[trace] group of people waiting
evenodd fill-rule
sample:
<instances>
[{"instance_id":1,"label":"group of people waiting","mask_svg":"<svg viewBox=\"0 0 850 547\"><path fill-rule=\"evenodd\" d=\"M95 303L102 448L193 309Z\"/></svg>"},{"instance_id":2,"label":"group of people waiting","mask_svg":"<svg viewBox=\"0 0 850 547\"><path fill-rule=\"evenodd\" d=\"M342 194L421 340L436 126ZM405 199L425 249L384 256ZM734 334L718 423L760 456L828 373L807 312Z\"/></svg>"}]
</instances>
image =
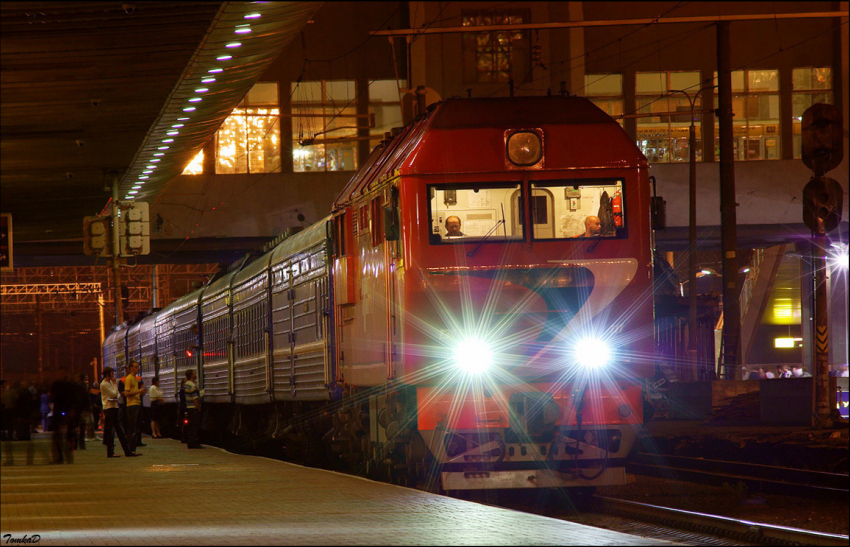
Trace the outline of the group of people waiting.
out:
<instances>
[{"instance_id":1,"label":"group of people waiting","mask_svg":"<svg viewBox=\"0 0 850 547\"><path fill-rule=\"evenodd\" d=\"M804 370L802 365L776 365L774 369L760 367L748 370L748 367L742 367L742 378L745 380L758 380L780 378L799 378L812 377L812 374ZM831 367L829 374L832 377L848 377L848 364L842 364L837 367Z\"/></svg>"},{"instance_id":2,"label":"group of people waiting","mask_svg":"<svg viewBox=\"0 0 850 547\"><path fill-rule=\"evenodd\" d=\"M141 441L140 419L142 404L140 398L149 392L151 415L151 438L162 438L161 427L164 399L163 392L158 388L159 377L153 377L151 389L145 388L139 374L139 363L133 360L128 367L122 389L114 377L114 368L104 367L104 378L100 385L100 391L104 412L103 444L107 447L107 458L121 457L115 453L115 438L117 436L125 457L137 457L143 455L135 451L138 446L145 446ZM179 392L180 400L179 418L185 425L185 441L190 449L204 448L199 441L200 422L199 417L201 391L196 382L196 374L194 370L187 370ZM127 432L125 432L119 416L119 394L126 399Z\"/></svg>"},{"instance_id":3,"label":"group of people waiting","mask_svg":"<svg viewBox=\"0 0 850 547\"><path fill-rule=\"evenodd\" d=\"M86 373L77 374L76 378L62 372L54 382L45 384L40 390L24 381L14 387L2 380L2 426L0 430L4 444L4 450L11 459L12 449L5 441L31 441L31 433L38 433L40 424L42 433L51 433L50 463L73 463L74 451L86 449L86 440L94 440L102 418L103 442L107 449L107 457L116 458L114 443L116 435L126 457L137 457L143 455L135 450L145 445L142 441L142 397L148 395L150 399L150 425L152 438L162 438L163 407L165 399L159 387L159 378L154 376L150 388L145 387L139 373L140 364L133 360L127 368L127 375L116 380L114 368L104 367L103 381L90 383ZM178 419L182 440L190 448L204 448L199 443L201 391L198 386L195 371L187 371L179 393L180 403Z\"/></svg>"}]
</instances>

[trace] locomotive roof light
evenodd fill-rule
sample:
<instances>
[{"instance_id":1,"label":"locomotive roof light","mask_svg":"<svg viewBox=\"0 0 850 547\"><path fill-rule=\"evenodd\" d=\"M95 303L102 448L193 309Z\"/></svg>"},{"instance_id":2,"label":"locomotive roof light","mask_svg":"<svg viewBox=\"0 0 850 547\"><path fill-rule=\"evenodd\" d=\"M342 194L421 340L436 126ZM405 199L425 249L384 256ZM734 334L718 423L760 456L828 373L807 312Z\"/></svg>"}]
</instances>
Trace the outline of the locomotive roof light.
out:
<instances>
[{"instance_id":1,"label":"locomotive roof light","mask_svg":"<svg viewBox=\"0 0 850 547\"><path fill-rule=\"evenodd\" d=\"M575 347L574 352L575 357L579 364L588 369L597 369L605 367L611 359L611 350L609 344L603 340L593 337L588 337L579 340Z\"/></svg>"},{"instance_id":2,"label":"locomotive roof light","mask_svg":"<svg viewBox=\"0 0 850 547\"><path fill-rule=\"evenodd\" d=\"M488 370L492 364L493 360L492 351L489 344L479 339L467 339L458 343L453 352L453 360L455 365L468 374L475 375L480 374Z\"/></svg>"},{"instance_id":3,"label":"locomotive roof light","mask_svg":"<svg viewBox=\"0 0 850 547\"><path fill-rule=\"evenodd\" d=\"M516 166L527 167L535 165L541 161L543 156L542 135L536 131L526 130L520 130L508 134L506 140L506 150L508 159L510 163Z\"/></svg>"}]
</instances>

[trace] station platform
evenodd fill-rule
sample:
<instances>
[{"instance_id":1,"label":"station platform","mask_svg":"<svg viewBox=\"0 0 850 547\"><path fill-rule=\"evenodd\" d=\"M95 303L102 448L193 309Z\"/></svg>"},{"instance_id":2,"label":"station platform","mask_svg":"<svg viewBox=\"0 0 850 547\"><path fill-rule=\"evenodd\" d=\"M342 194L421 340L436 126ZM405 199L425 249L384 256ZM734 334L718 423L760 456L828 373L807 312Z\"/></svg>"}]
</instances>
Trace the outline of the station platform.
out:
<instances>
[{"instance_id":1,"label":"station platform","mask_svg":"<svg viewBox=\"0 0 850 547\"><path fill-rule=\"evenodd\" d=\"M658 539L650 539L447 497L351 476L260 457L233 454L210 446L203 450L191 450L176 440L146 438L141 457L108 459L101 441L87 441L87 449L74 452L74 464L49 464L49 435L35 434L32 442L3 443L3 465L0 469L0 535L4 544L35 543L42 545L660 545ZM28 450L32 457L28 466Z\"/></svg>"}]
</instances>

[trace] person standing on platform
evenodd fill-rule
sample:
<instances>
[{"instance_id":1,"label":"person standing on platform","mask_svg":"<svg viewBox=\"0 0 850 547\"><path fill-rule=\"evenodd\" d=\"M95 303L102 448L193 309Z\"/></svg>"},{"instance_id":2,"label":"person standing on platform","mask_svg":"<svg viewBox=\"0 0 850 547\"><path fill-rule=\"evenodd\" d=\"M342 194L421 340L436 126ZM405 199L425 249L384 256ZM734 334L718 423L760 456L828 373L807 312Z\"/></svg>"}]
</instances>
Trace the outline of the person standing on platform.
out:
<instances>
[{"instance_id":1,"label":"person standing on platform","mask_svg":"<svg viewBox=\"0 0 850 547\"><path fill-rule=\"evenodd\" d=\"M89 394L91 400L93 424L92 433L92 439L96 439L96 433L99 428L100 421L102 413L102 400L101 400L99 384L93 381Z\"/></svg>"},{"instance_id":2,"label":"person standing on platform","mask_svg":"<svg viewBox=\"0 0 850 547\"><path fill-rule=\"evenodd\" d=\"M186 444L186 426L188 417L186 405L185 390L186 379L185 377L181 379L181 385L178 391L177 397L178 399L178 420L176 425L180 434L180 439L182 444Z\"/></svg>"},{"instance_id":3,"label":"person standing on platform","mask_svg":"<svg viewBox=\"0 0 850 547\"><path fill-rule=\"evenodd\" d=\"M189 449L205 448L199 443L200 413L200 392L196 383L196 374L194 370L186 370L186 381L184 385L184 389L188 420L187 429L187 445Z\"/></svg>"},{"instance_id":4,"label":"person standing on platform","mask_svg":"<svg viewBox=\"0 0 850 547\"><path fill-rule=\"evenodd\" d=\"M42 392L40 396L40 410L42 422L42 433L47 433L51 428L50 422L52 418L51 413L52 412L51 408L50 397L48 389L46 386L42 386Z\"/></svg>"},{"instance_id":5,"label":"person standing on platform","mask_svg":"<svg viewBox=\"0 0 850 547\"><path fill-rule=\"evenodd\" d=\"M804 371L802 365L792 365L792 378L808 377L812 377L811 373Z\"/></svg>"},{"instance_id":6,"label":"person standing on platform","mask_svg":"<svg viewBox=\"0 0 850 547\"><path fill-rule=\"evenodd\" d=\"M30 441L31 439L31 427L30 429L31 418L35 405L35 401L29 388L29 384L25 381L22 381L19 386L18 395L15 407L15 414L16 422L15 426L16 432L16 439Z\"/></svg>"},{"instance_id":7,"label":"person standing on platform","mask_svg":"<svg viewBox=\"0 0 850 547\"><path fill-rule=\"evenodd\" d=\"M12 387L11 382L6 382L6 380L0 380L0 385L2 385L2 439L9 441L14 440L15 416L15 407L17 400L17 391Z\"/></svg>"},{"instance_id":8,"label":"person standing on platform","mask_svg":"<svg viewBox=\"0 0 850 547\"><path fill-rule=\"evenodd\" d=\"M121 457L114 454L114 436L117 433L122 449L127 457L133 457L141 455L130 451L124 432L123 428L118 417L118 407L119 391L113 375L115 371L110 367L105 367L103 371L104 379L100 385L102 403L104 416L103 441L107 448L107 458Z\"/></svg>"},{"instance_id":9,"label":"person standing on platform","mask_svg":"<svg viewBox=\"0 0 850 547\"><path fill-rule=\"evenodd\" d=\"M75 448L82 450L86 450L86 442L88 425L91 419L91 404L89 395L88 376L84 373L80 373L75 388L76 424L74 431L75 437Z\"/></svg>"},{"instance_id":10,"label":"person standing on platform","mask_svg":"<svg viewBox=\"0 0 850 547\"><path fill-rule=\"evenodd\" d=\"M75 385L71 376L63 370L52 385L51 390L51 396L53 403L53 411L52 460L53 464L73 463L74 442L76 438L74 427L77 425L78 415L76 407Z\"/></svg>"},{"instance_id":11,"label":"person standing on platform","mask_svg":"<svg viewBox=\"0 0 850 547\"><path fill-rule=\"evenodd\" d=\"M136 376L139 369L139 363L135 361L130 362L124 384L125 389L122 394L125 396L127 406L126 411L128 428L127 435L128 445L131 453L134 453L138 442L139 414L141 407L141 397L148 390L139 387L139 382Z\"/></svg>"},{"instance_id":12,"label":"person standing on platform","mask_svg":"<svg viewBox=\"0 0 850 547\"><path fill-rule=\"evenodd\" d=\"M164 398L163 393L158 386L159 381L159 377L155 376L152 380L152 384L149 391L151 419L151 430L152 438L162 438L160 427L161 420L162 406L164 402Z\"/></svg>"}]
</instances>

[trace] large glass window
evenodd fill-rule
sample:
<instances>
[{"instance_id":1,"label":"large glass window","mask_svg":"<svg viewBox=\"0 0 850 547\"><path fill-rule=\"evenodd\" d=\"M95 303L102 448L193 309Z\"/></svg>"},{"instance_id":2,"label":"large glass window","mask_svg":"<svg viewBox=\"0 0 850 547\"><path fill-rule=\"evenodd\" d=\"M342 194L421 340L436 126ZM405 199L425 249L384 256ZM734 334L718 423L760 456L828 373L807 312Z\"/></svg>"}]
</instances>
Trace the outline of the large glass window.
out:
<instances>
[{"instance_id":1,"label":"large glass window","mask_svg":"<svg viewBox=\"0 0 850 547\"><path fill-rule=\"evenodd\" d=\"M216 135L216 174L268 173L278 171L280 167L280 132L278 98L278 84L274 82L259 82L253 87L239 105L223 123Z\"/></svg>"},{"instance_id":2,"label":"large glass window","mask_svg":"<svg viewBox=\"0 0 850 547\"><path fill-rule=\"evenodd\" d=\"M623 115L623 109L622 74L586 74L585 79L584 96L605 112L610 116L615 117ZM623 119L619 117L618 122L623 126Z\"/></svg>"},{"instance_id":3,"label":"large glass window","mask_svg":"<svg viewBox=\"0 0 850 547\"><path fill-rule=\"evenodd\" d=\"M403 126L399 88L406 83L393 80L375 80L368 84L368 114L357 114L358 99L355 80L292 83L293 167L295 172L356 170L358 166L357 143L363 139L370 139L370 149L378 145L384 135L394 128ZM358 129L368 128L370 137L358 136Z\"/></svg>"},{"instance_id":4,"label":"large glass window","mask_svg":"<svg viewBox=\"0 0 850 547\"><path fill-rule=\"evenodd\" d=\"M523 236L521 185L518 183L488 184L446 184L429 186L429 217L430 237L431 243L460 243L485 240L490 241L521 240Z\"/></svg>"},{"instance_id":5,"label":"large glass window","mask_svg":"<svg viewBox=\"0 0 850 547\"><path fill-rule=\"evenodd\" d=\"M793 85L792 102L794 158L800 158L802 141L801 134L801 120L806 109L817 103L834 104L833 94L832 71L831 67L822 67L818 68L808 67L793 69L792 78Z\"/></svg>"},{"instance_id":6,"label":"large glass window","mask_svg":"<svg viewBox=\"0 0 850 547\"><path fill-rule=\"evenodd\" d=\"M243 100L222 124L215 136L215 150L216 154L215 171L218 174L271 173L280 169L280 132L278 98L278 84L274 82L259 82L251 89ZM204 153L202 149L183 170L183 175L203 174Z\"/></svg>"},{"instance_id":7,"label":"large glass window","mask_svg":"<svg viewBox=\"0 0 850 547\"><path fill-rule=\"evenodd\" d=\"M370 148L377 146L383 138L385 133L391 132L393 128L403 127L399 89L399 85L406 86L405 81L387 80L376 80L369 83L369 102L370 120L372 124L369 134L373 137L370 141Z\"/></svg>"},{"instance_id":8,"label":"large glass window","mask_svg":"<svg viewBox=\"0 0 850 547\"><path fill-rule=\"evenodd\" d=\"M732 72L733 116L734 156L737 161L748 160L781 159L780 135L780 113L779 70L742 70ZM715 154L719 158L719 126L715 130ZM718 98L715 94L715 108L718 108ZM715 85L717 77L715 72Z\"/></svg>"},{"instance_id":9,"label":"large glass window","mask_svg":"<svg viewBox=\"0 0 850 547\"><path fill-rule=\"evenodd\" d=\"M637 118L637 143L643 153L651 163L689 162L689 131L691 116L691 107L687 96L673 92L685 90L692 96L701 89L700 72L649 72L636 74L636 114L647 114L648 116ZM696 137L696 160L702 162L702 126L700 114L694 114ZM701 96L695 100L694 111L701 110ZM671 112L682 112L674 115L665 114Z\"/></svg>"},{"instance_id":10,"label":"large glass window","mask_svg":"<svg viewBox=\"0 0 850 547\"><path fill-rule=\"evenodd\" d=\"M559 181L533 182L531 186L532 200L531 206L532 224L533 239L562 239L577 238L614 237L625 234L625 216L622 180L571 180Z\"/></svg>"},{"instance_id":11,"label":"large glass window","mask_svg":"<svg viewBox=\"0 0 850 547\"><path fill-rule=\"evenodd\" d=\"M352 171L357 169L357 130L358 126L356 85L354 80L341 80L337 81L317 81L292 83L293 168L295 172L326 171ZM368 126L368 120L361 123Z\"/></svg>"},{"instance_id":12,"label":"large glass window","mask_svg":"<svg viewBox=\"0 0 850 547\"><path fill-rule=\"evenodd\" d=\"M463 33L463 53L465 81L472 83L479 82L507 82L513 77L518 83L530 77L530 40L526 31L514 30ZM462 25L468 27L494 25L512 25L530 23L528 10L480 10L462 12Z\"/></svg>"}]
</instances>

